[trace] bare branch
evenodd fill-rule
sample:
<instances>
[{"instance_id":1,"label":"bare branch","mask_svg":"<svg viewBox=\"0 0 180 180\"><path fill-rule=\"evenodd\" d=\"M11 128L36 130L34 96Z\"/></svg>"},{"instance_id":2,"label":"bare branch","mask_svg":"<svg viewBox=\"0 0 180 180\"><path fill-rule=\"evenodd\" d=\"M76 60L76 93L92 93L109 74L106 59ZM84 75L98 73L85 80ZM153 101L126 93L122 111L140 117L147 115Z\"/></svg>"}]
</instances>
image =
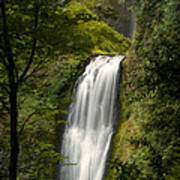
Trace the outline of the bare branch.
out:
<instances>
[{"instance_id":1,"label":"bare branch","mask_svg":"<svg viewBox=\"0 0 180 180\"><path fill-rule=\"evenodd\" d=\"M1 96L0 99L0 100L3 106L3 110L4 108L9 114L9 109L7 105L7 104Z\"/></svg>"},{"instance_id":2,"label":"bare branch","mask_svg":"<svg viewBox=\"0 0 180 180\"><path fill-rule=\"evenodd\" d=\"M4 40L5 50L4 48L9 64L9 66L3 58L3 62L4 64L9 70L11 65L12 70L15 66L15 64L14 64L12 51L10 43L8 36L8 34L7 21L5 11L5 5L4 0L1 0L2 17L3 29L3 34Z\"/></svg>"},{"instance_id":3,"label":"bare branch","mask_svg":"<svg viewBox=\"0 0 180 180\"><path fill-rule=\"evenodd\" d=\"M33 41L31 54L27 65L24 70L21 76L20 77L18 82L20 83L23 82L26 75L31 66L31 65L33 62L36 49L37 44L37 40L35 36L33 40ZM35 15L34 28L34 32L37 32L38 25L39 13L39 8L38 4L36 4L35 11Z\"/></svg>"},{"instance_id":4,"label":"bare branch","mask_svg":"<svg viewBox=\"0 0 180 180\"><path fill-rule=\"evenodd\" d=\"M21 136L22 132L23 133L26 123L31 119L33 115L35 115L37 111L35 111L30 114L29 115L24 121L24 122L20 129L18 136Z\"/></svg>"},{"instance_id":5,"label":"bare branch","mask_svg":"<svg viewBox=\"0 0 180 180\"><path fill-rule=\"evenodd\" d=\"M15 71L16 79L18 79L18 75L19 73L17 67L15 65Z\"/></svg>"},{"instance_id":6,"label":"bare branch","mask_svg":"<svg viewBox=\"0 0 180 180\"><path fill-rule=\"evenodd\" d=\"M9 84L1 83L0 84L1 88L8 94L11 92L7 89L8 85Z\"/></svg>"},{"instance_id":7,"label":"bare branch","mask_svg":"<svg viewBox=\"0 0 180 180\"><path fill-rule=\"evenodd\" d=\"M5 59L3 55L0 53L0 57L4 66L8 69L9 67L8 63ZM4 48L3 49L4 51Z\"/></svg>"},{"instance_id":8,"label":"bare branch","mask_svg":"<svg viewBox=\"0 0 180 180\"><path fill-rule=\"evenodd\" d=\"M8 63L6 62L4 58L1 59L5 67L8 69L9 67ZM1 56L1 55L0 54L0 56Z\"/></svg>"},{"instance_id":9,"label":"bare branch","mask_svg":"<svg viewBox=\"0 0 180 180\"><path fill-rule=\"evenodd\" d=\"M31 73L24 78L24 82L25 81L29 78L33 76L33 74L37 72L39 69L40 64L41 65L43 61L40 61L37 65L32 71Z\"/></svg>"}]
</instances>

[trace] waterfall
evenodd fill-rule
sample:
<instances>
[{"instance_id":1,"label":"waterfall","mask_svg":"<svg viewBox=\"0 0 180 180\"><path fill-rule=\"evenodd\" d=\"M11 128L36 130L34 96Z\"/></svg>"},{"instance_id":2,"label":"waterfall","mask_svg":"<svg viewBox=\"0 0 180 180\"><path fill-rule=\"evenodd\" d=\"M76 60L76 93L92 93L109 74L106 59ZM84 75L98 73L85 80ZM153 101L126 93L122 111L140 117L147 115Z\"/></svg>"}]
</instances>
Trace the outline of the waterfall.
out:
<instances>
[{"instance_id":1,"label":"waterfall","mask_svg":"<svg viewBox=\"0 0 180 180\"><path fill-rule=\"evenodd\" d=\"M119 71L120 62L125 56L116 56L112 57L106 56L98 56L92 60L81 77L77 81L74 91L74 100L70 107L68 118L68 122L66 126L61 149L61 154L67 157L63 165L60 170L60 176L62 180L102 180L104 172L108 151L110 146L111 138L112 137L115 118L115 110L117 95L118 69Z\"/></svg>"}]
</instances>

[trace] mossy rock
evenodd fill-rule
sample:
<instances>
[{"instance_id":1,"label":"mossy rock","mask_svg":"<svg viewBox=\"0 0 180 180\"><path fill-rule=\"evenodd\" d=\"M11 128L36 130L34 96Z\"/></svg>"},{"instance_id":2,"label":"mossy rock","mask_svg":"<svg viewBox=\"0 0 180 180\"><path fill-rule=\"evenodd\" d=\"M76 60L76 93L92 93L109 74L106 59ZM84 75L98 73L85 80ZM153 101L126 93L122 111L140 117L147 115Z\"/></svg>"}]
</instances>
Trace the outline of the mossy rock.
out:
<instances>
[{"instance_id":1,"label":"mossy rock","mask_svg":"<svg viewBox=\"0 0 180 180\"><path fill-rule=\"evenodd\" d=\"M61 43L59 43L60 48L63 54L125 54L130 44L130 41L120 34L115 31L98 18L95 14L83 5L75 1L71 1L62 9L61 14L61 18L58 23L60 24L61 29L59 29L59 39Z\"/></svg>"},{"instance_id":2,"label":"mossy rock","mask_svg":"<svg viewBox=\"0 0 180 180\"><path fill-rule=\"evenodd\" d=\"M50 89L55 93L54 91L58 92L58 97L62 103L63 100L63 108L70 103L71 98L66 95L71 96L71 93L66 93L67 89L71 92L74 84L77 79L82 73L85 67L90 60L93 55L103 54L108 55L127 54L126 53L130 45L130 41L122 35L113 30L113 29L100 20L98 18L95 14L84 5L79 3L75 1L68 2L65 7L64 6L60 12L61 14L61 18L59 21L61 27L62 27L59 31L59 37L57 37L61 43L58 45L62 55L59 58L59 62L57 70L52 73L51 78L52 86L55 87ZM65 96L67 98L61 98Z\"/></svg>"}]
</instances>

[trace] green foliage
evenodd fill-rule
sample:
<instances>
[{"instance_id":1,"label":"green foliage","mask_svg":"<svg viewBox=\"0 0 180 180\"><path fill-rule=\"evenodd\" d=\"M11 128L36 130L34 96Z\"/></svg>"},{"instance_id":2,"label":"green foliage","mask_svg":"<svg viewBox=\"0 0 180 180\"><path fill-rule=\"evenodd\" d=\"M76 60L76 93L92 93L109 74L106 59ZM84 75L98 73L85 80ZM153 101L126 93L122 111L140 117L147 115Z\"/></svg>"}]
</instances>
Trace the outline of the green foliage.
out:
<instances>
[{"instance_id":1,"label":"green foliage","mask_svg":"<svg viewBox=\"0 0 180 180\"><path fill-rule=\"evenodd\" d=\"M179 121L180 116L179 111L180 104L179 100L179 81L180 77L178 73L177 73L180 66L179 61L179 48L178 43L180 39L179 32L179 27L178 20L179 12L176 8L180 5L178 1L173 0L162 4L160 1L144 1L143 4L139 4L138 11L140 15L137 21L140 30L136 35L135 45L137 57L141 63L139 67L142 69L137 73L136 86L136 90L134 95L132 95L134 99L131 106L132 110L131 113L136 115L135 119L139 132L132 142L137 145L138 145L139 149L133 156L137 166L140 171L139 179L169 179L175 176L175 179L179 179L180 174L172 170L179 166L179 139L180 135L177 130L180 126Z\"/></svg>"},{"instance_id":2,"label":"green foliage","mask_svg":"<svg viewBox=\"0 0 180 180\"><path fill-rule=\"evenodd\" d=\"M150 180L168 180L172 179L176 180L180 179L180 175L178 169L180 166L180 135L179 130L180 126L179 122L180 114L180 103L179 98L180 86L179 82L180 82L179 70L180 66L179 62L180 52L179 46L180 36L180 28L179 17L180 13L179 8L180 4L178 0L162 1L156 1L143 0L139 1L134 1L135 7L135 11L137 15L137 24L135 37L133 41L134 56L133 60L134 62L127 64L130 70L125 72L130 85L126 87L127 94L126 99L129 103L126 117L127 121L125 122L126 126L130 120L134 122L135 126L130 129L136 128L136 133L129 140L134 150L131 155L126 161L125 166L124 166L127 172L134 166L138 173L129 174L129 179ZM123 153L118 155L118 163L113 164L115 166L122 162ZM128 174L129 173L124 173L119 170L114 175L114 180L116 176Z\"/></svg>"},{"instance_id":3,"label":"green foliage","mask_svg":"<svg viewBox=\"0 0 180 180\"><path fill-rule=\"evenodd\" d=\"M2 1L0 13L1 14L0 29L0 59L0 72L1 70L0 81L1 85L0 92L0 110L1 108L0 126L3 128L0 132L1 136L0 140L1 148L1 166L4 170L0 172L0 176L4 179L8 179L8 171L10 152L9 142L10 136L10 119L11 119L11 125L16 118L18 121L18 127L16 127L16 123L14 121L13 129L18 128L18 138L20 141L20 148L18 170L19 174L18 178L23 179L29 177L35 167L33 167L37 162L37 154L33 153L36 149L38 143L42 143L52 145L53 141L49 138L55 134L52 118L56 112L50 110L55 108L51 103L44 105L44 115L41 114L43 110L39 108L43 103L44 99L40 97L38 91L43 83L36 83L40 81L40 77L44 78L47 74L46 72L48 64L53 65L53 60L58 56L59 56L54 45L54 40L48 35L54 34L55 36L57 30L56 25L60 16L53 12L60 11L61 7L58 2L50 1L34 1L29 2L25 0L23 1ZM53 162L59 160L59 158L46 158L42 153L39 153L38 157L46 161L49 168L45 171L52 177ZM15 131L11 136L12 140L15 145L11 147L13 153L13 148L18 149L18 145L13 138L16 136ZM13 91L15 95L13 101L18 104L12 108L12 104L11 97ZM50 157L53 153L57 156L55 148L51 148ZM12 111L16 112L16 117L12 120ZM47 127L46 127L48 119L52 120ZM11 86L16 84L17 90ZM43 138L40 137L40 129L43 136ZM39 138L35 138L39 132ZM46 118L46 121L39 121ZM29 174L25 172L29 169ZM40 172L43 174L44 169ZM36 121L32 118L36 117ZM17 94L17 100L15 97Z\"/></svg>"}]
</instances>

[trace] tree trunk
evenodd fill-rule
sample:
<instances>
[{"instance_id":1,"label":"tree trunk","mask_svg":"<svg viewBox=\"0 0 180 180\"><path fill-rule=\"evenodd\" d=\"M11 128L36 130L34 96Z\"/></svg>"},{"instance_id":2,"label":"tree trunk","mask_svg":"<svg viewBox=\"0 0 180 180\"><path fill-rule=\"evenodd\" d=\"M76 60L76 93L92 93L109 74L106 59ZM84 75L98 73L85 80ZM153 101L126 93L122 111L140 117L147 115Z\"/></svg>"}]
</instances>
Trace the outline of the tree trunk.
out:
<instances>
[{"instance_id":1,"label":"tree trunk","mask_svg":"<svg viewBox=\"0 0 180 180\"><path fill-rule=\"evenodd\" d=\"M9 170L9 179L12 180L16 180L17 176L17 167L18 161L19 145L18 141L17 126L18 113L17 102L17 95L18 87L16 83L15 82L11 82L10 87L11 90L10 93L9 101L10 105L10 117L11 135L10 143L11 149L10 163Z\"/></svg>"},{"instance_id":2,"label":"tree trunk","mask_svg":"<svg viewBox=\"0 0 180 180\"><path fill-rule=\"evenodd\" d=\"M18 87L18 83L16 79L15 66L14 60L9 38L8 33L7 20L6 15L5 0L1 0L0 6L1 8L2 17L3 31L4 42L6 58L4 60L5 65L8 71L8 75L10 92L9 96L10 114L10 129L11 127L10 140L11 152L10 156L9 175L9 179L12 180L16 180L17 172L18 156L19 148L17 130L18 111L17 104L17 97Z\"/></svg>"}]
</instances>

